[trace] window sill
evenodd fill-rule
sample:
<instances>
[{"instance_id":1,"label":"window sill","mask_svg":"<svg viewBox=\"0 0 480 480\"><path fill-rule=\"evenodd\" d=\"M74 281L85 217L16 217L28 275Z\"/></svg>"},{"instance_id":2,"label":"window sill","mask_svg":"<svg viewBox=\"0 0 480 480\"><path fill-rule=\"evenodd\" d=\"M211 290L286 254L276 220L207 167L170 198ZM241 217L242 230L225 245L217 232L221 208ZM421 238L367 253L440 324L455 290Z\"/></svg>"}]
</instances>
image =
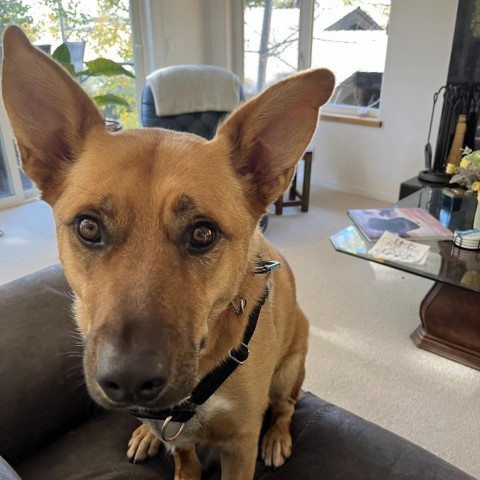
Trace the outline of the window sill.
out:
<instances>
[{"instance_id":1,"label":"window sill","mask_svg":"<svg viewBox=\"0 0 480 480\"><path fill-rule=\"evenodd\" d=\"M376 118L353 116L337 114L321 112L320 115L320 120L324 121L328 121L342 123L359 125L379 128L382 127L383 122Z\"/></svg>"}]
</instances>

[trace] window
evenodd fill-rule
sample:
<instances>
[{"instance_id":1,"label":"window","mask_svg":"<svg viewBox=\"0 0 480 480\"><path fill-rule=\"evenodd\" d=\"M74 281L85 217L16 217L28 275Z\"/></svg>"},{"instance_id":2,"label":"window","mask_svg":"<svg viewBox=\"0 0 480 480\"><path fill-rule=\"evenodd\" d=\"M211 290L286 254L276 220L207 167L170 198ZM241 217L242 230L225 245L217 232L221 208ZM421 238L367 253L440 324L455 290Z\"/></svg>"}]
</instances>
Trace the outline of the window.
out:
<instances>
[{"instance_id":1,"label":"window","mask_svg":"<svg viewBox=\"0 0 480 480\"><path fill-rule=\"evenodd\" d=\"M0 208L9 206L22 201L37 194L33 184L30 180L19 168L15 146L11 137L7 116L3 104L0 104Z\"/></svg>"},{"instance_id":2,"label":"window","mask_svg":"<svg viewBox=\"0 0 480 480\"><path fill-rule=\"evenodd\" d=\"M344 108L346 113L356 113L361 115L378 112L388 37L388 25L390 10L390 0L320 0L315 4L312 46L312 66L327 66L336 74L336 87L330 103Z\"/></svg>"},{"instance_id":3,"label":"window","mask_svg":"<svg viewBox=\"0 0 480 480\"><path fill-rule=\"evenodd\" d=\"M296 2L288 2L269 0L261 1L249 1L245 2L244 23L244 79L243 84L246 97L252 96L263 90L267 86L297 71L298 65L299 14L300 10Z\"/></svg>"},{"instance_id":4,"label":"window","mask_svg":"<svg viewBox=\"0 0 480 480\"><path fill-rule=\"evenodd\" d=\"M47 53L52 54L60 44L66 43L70 54L70 61L76 72L84 72L88 61L102 57L112 60L126 69L130 75L86 75L78 74L76 78L92 97L103 96L96 102L106 118L121 122L124 128L137 127L139 122L136 105L137 101L136 84L133 74L134 68L131 35L129 0L98 0L94 2L85 2L81 0L12 0L4 5L0 19L0 39L7 24L14 23L21 26L32 42ZM18 169L17 158L3 105L0 109L0 207L20 201L36 193L32 182Z\"/></svg>"},{"instance_id":5,"label":"window","mask_svg":"<svg viewBox=\"0 0 480 480\"><path fill-rule=\"evenodd\" d=\"M3 142L0 145L0 198L3 198L12 195L13 191L10 178L9 171L7 167L6 157L4 153Z\"/></svg>"},{"instance_id":6,"label":"window","mask_svg":"<svg viewBox=\"0 0 480 480\"><path fill-rule=\"evenodd\" d=\"M378 116L381 99L381 90L388 37L388 26L390 11L390 0L253 0L244 2L244 83L247 93L256 93L273 82L302 68L326 66L336 74L336 87L331 100L324 111L354 115Z\"/></svg>"}]
</instances>

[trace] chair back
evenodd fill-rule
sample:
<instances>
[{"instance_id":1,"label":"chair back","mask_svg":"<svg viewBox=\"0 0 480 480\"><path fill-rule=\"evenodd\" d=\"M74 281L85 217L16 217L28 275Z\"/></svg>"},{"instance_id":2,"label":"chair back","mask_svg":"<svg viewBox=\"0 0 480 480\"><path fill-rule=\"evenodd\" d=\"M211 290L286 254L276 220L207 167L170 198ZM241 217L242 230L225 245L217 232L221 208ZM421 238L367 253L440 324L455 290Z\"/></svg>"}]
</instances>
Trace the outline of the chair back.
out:
<instances>
[{"instance_id":1,"label":"chair back","mask_svg":"<svg viewBox=\"0 0 480 480\"><path fill-rule=\"evenodd\" d=\"M207 66L196 66L182 65L158 70L148 77L149 81L142 92L141 113L141 123L143 127L158 127L195 134L207 139L213 138L219 123L223 117L230 113L232 104L231 100L225 103L230 108L222 108L221 93L218 89L224 80L233 82L237 92L236 104L244 100L243 91L239 79L230 71L219 67ZM167 89L165 93L169 94L167 82L170 81L173 86L171 95L180 99L179 104L185 99L185 95L193 96L197 95L201 96L198 108L191 108L195 111L183 111L197 102L186 99L185 107L176 108L175 114L157 114L158 109L163 106L158 104L164 96L157 92L157 104L155 98L154 88ZM215 108L203 110L201 106L202 102L208 105L214 105ZM207 98L211 93L212 99ZM174 80L181 79L180 83ZM211 92L208 91L211 85Z\"/></svg>"}]
</instances>

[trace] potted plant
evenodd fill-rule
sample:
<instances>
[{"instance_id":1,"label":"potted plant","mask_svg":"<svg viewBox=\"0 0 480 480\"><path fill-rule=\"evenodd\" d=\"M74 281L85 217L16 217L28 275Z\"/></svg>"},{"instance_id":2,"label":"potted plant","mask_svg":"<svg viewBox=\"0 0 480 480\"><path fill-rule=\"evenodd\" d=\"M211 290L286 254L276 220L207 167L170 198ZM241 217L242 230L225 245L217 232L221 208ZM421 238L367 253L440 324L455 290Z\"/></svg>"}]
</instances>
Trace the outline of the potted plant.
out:
<instances>
[{"instance_id":1,"label":"potted plant","mask_svg":"<svg viewBox=\"0 0 480 480\"><path fill-rule=\"evenodd\" d=\"M136 78L134 74L127 70L122 66L112 60L100 57L96 59L85 62L86 69L76 70L71 61L71 57L69 49L67 45L63 42L52 54L52 58L61 64L79 83L84 83L89 77L104 76L110 77L113 76L124 75L132 78ZM93 96L93 99L100 109L109 105L116 105L129 107L128 102L123 98L115 94L107 93L109 94ZM120 121L105 118L107 129L111 131L118 131L123 127Z\"/></svg>"}]
</instances>

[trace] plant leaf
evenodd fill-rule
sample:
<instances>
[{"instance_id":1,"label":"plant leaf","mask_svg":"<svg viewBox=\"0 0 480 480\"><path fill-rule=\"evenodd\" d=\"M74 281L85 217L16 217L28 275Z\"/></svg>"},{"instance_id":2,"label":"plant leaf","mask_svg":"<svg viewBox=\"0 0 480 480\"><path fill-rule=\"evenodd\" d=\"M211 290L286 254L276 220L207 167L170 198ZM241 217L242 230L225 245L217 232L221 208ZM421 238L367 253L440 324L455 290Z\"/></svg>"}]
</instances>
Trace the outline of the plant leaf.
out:
<instances>
[{"instance_id":1,"label":"plant leaf","mask_svg":"<svg viewBox=\"0 0 480 480\"><path fill-rule=\"evenodd\" d=\"M76 78L77 76L76 72L75 71L74 65L70 63L63 63L62 61L61 65L69 72L72 77Z\"/></svg>"},{"instance_id":2,"label":"plant leaf","mask_svg":"<svg viewBox=\"0 0 480 480\"><path fill-rule=\"evenodd\" d=\"M57 47L51 55L53 59L62 64L71 64L71 59L70 52L66 44L62 43L59 47Z\"/></svg>"},{"instance_id":3,"label":"plant leaf","mask_svg":"<svg viewBox=\"0 0 480 480\"><path fill-rule=\"evenodd\" d=\"M128 108L129 106L128 102L123 98L113 94L108 94L104 95L94 96L93 98L98 107L103 107L109 105L116 105L123 106Z\"/></svg>"},{"instance_id":4,"label":"plant leaf","mask_svg":"<svg viewBox=\"0 0 480 480\"><path fill-rule=\"evenodd\" d=\"M91 76L98 76L103 75L108 76L125 75L135 79L135 75L121 66L115 62L109 59L99 58L86 62L86 65L88 68L83 74Z\"/></svg>"}]
</instances>

